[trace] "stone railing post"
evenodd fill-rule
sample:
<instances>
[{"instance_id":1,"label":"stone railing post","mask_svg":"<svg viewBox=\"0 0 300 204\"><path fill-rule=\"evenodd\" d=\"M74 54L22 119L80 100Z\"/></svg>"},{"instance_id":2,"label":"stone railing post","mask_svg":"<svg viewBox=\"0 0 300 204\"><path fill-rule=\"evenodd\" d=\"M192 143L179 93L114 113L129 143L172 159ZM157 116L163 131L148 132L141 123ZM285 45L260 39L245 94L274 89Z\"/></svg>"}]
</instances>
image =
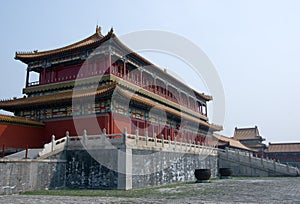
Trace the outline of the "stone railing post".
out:
<instances>
[{"instance_id":1,"label":"stone railing post","mask_svg":"<svg viewBox=\"0 0 300 204\"><path fill-rule=\"evenodd\" d=\"M174 149L176 149L177 143L176 134L174 137Z\"/></svg>"},{"instance_id":2,"label":"stone railing post","mask_svg":"<svg viewBox=\"0 0 300 204\"><path fill-rule=\"evenodd\" d=\"M87 141L87 131L88 130L84 129L83 134L83 144L85 145Z\"/></svg>"},{"instance_id":3,"label":"stone railing post","mask_svg":"<svg viewBox=\"0 0 300 204\"><path fill-rule=\"evenodd\" d=\"M147 129L145 133L146 141L146 145L148 145L148 131Z\"/></svg>"},{"instance_id":4,"label":"stone railing post","mask_svg":"<svg viewBox=\"0 0 300 204\"><path fill-rule=\"evenodd\" d=\"M183 139L181 135L180 142L180 148L182 151L182 147Z\"/></svg>"},{"instance_id":5,"label":"stone railing post","mask_svg":"<svg viewBox=\"0 0 300 204\"><path fill-rule=\"evenodd\" d=\"M69 146L69 142L70 136L69 135L69 131L66 131L66 146L68 147Z\"/></svg>"},{"instance_id":6,"label":"stone railing post","mask_svg":"<svg viewBox=\"0 0 300 204\"><path fill-rule=\"evenodd\" d=\"M101 144L104 144L105 143L106 135L106 129L104 128L102 132L101 138L100 141L101 139Z\"/></svg>"},{"instance_id":7,"label":"stone railing post","mask_svg":"<svg viewBox=\"0 0 300 204\"><path fill-rule=\"evenodd\" d=\"M164 135L163 134L161 135L162 147L164 147Z\"/></svg>"},{"instance_id":8,"label":"stone railing post","mask_svg":"<svg viewBox=\"0 0 300 204\"><path fill-rule=\"evenodd\" d=\"M171 147L171 140L170 135L168 135L168 139L169 147Z\"/></svg>"},{"instance_id":9,"label":"stone railing post","mask_svg":"<svg viewBox=\"0 0 300 204\"><path fill-rule=\"evenodd\" d=\"M187 137L186 142L186 151L187 151L190 145L189 143L189 139Z\"/></svg>"},{"instance_id":10,"label":"stone railing post","mask_svg":"<svg viewBox=\"0 0 300 204\"><path fill-rule=\"evenodd\" d=\"M135 132L135 139L137 145L138 143L139 137L138 133L139 135L138 129L136 129Z\"/></svg>"},{"instance_id":11,"label":"stone railing post","mask_svg":"<svg viewBox=\"0 0 300 204\"><path fill-rule=\"evenodd\" d=\"M154 134L154 138L155 146L157 146L157 136L155 132Z\"/></svg>"},{"instance_id":12,"label":"stone railing post","mask_svg":"<svg viewBox=\"0 0 300 204\"><path fill-rule=\"evenodd\" d=\"M123 140L123 144L126 144L127 134L127 129L128 128L124 127Z\"/></svg>"},{"instance_id":13,"label":"stone railing post","mask_svg":"<svg viewBox=\"0 0 300 204\"><path fill-rule=\"evenodd\" d=\"M54 151L55 145L55 135L52 135L51 146L51 151Z\"/></svg>"}]
</instances>

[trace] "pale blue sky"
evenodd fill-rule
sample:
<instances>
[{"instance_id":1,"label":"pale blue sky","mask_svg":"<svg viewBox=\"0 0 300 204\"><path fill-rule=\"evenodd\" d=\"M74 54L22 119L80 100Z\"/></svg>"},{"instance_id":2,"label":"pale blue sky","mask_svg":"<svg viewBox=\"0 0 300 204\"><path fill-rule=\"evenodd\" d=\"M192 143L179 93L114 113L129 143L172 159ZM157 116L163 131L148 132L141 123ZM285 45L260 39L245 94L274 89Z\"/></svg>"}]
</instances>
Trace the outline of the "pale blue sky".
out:
<instances>
[{"instance_id":1,"label":"pale blue sky","mask_svg":"<svg viewBox=\"0 0 300 204\"><path fill-rule=\"evenodd\" d=\"M25 83L25 65L13 59L16 51L46 50L64 46L82 39L94 33L97 22L102 28L104 34L113 26L116 34L120 35L135 31L150 29L168 31L184 36L199 46L208 56L214 64L222 81L226 98L226 115L223 133L228 136L232 136L234 127L258 126L262 136L266 137L268 142L291 141L299 141L300 131L298 126L300 111L299 81L300 69L300 11L300 2L288 0L283 1L269 0L241 0L173 1L63 1L59 0L47 1L13 1L1 1L0 14L1 31L0 36L0 68L2 72L0 76L0 98L22 97L21 91ZM182 70L184 65L169 56L150 54L149 58L162 67L166 67L172 72L182 75L178 70ZM206 91L206 87L186 80L193 87Z\"/></svg>"}]
</instances>

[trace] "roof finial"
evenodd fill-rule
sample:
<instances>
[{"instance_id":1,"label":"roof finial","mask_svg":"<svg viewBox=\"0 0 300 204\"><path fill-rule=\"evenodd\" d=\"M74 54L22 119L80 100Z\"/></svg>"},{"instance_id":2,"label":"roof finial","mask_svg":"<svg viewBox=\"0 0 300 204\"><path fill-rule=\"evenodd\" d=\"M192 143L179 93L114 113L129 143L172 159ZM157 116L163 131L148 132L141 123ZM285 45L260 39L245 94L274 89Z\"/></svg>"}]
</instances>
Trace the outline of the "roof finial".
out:
<instances>
[{"instance_id":1,"label":"roof finial","mask_svg":"<svg viewBox=\"0 0 300 204\"><path fill-rule=\"evenodd\" d=\"M111 27L110 32L109 30L108 34L112 34L113 32L113 27Z\"/></svg>"},{"instance_id":2,"label":"roof finial","mask_svg":"<svg viewBox=\"0 0 300 204\"><path fill-rule=\"evenodd\" d=\"M101 27L97 25L96 28L96 32L97 34L101 34Z\"/></svg>"}]
</instances>

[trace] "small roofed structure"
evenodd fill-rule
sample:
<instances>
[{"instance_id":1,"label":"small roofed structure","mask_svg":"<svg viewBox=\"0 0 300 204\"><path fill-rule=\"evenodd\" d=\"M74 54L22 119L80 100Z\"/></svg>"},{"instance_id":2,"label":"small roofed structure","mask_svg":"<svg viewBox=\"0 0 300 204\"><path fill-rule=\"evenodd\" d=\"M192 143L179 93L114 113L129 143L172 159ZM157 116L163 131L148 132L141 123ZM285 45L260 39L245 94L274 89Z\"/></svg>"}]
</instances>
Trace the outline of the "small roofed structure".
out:
<instances>
[{"instance_id":1,"label":"small roofed structure","mask_svg":"<svg viewBox=\"0 0 300 204\"><path fill-rule=\"evenodd\" d=\"M239 141L232 138L233 137L228 137L215 133L214 134L214 138L215 136L218 140L218 145L217 143L218 148L223 149L228 148L237 149L245 151L253 152L254 154L255 150L248 147L244 145L240 142Z\"/></svg>"},{"instance_id":2,"label":"small roofed structure","mask_svg":"<svg viewBox=\"0 0 300 204\"><path fill-rule=\"evenodd\" d=\"M269 143L268 147L266 151L266 156L273 159L280 161L282 163L283 163L295 166L299 168L300 166L300 142L298 143Z\"/></svg>"},{"instance_id":3,"label":"small roofed structure","mask_svg":"<svg viewBox=\"0 0 300 204\"><path fill-rule=\"evenodd\" d=\"M253 149L260 154L263 154L266 148L266 145L263 143L261 142L265 141L265 137L264 139L260 134L258 129L256 125L254 128L237 128L236 126L233 138L234 139L239 141L244 145L251 149Z\"/></svg>"}]
</instances>

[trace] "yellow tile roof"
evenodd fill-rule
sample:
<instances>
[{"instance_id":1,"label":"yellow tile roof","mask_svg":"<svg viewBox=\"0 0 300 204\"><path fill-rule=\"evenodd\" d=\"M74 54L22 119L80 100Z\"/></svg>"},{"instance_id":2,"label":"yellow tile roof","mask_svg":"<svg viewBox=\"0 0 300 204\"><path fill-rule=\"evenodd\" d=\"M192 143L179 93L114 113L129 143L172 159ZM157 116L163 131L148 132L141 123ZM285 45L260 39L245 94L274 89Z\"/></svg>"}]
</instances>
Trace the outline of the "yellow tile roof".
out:
<instances>
[{"instance_id":1,"label":"yellow tile roof","mask_svg":"<svg viewBox=\"0 0 300 204\"><path fill-rule=\"evenodd\" d=\"M5 101L0 101L0 109L2 108L6 110L6 109L19 107L33 105L41 104L45 104L63 101L70 100L73 98L89 97L90 96L96 95L100 95L113 90L115 88L115 84L110 84L105 86L100 86L97 90L91 89L76 90L74 93L73 90L72 90L46 95L38 96L34 96L26 98L22 98Z\"/></svg>"},{"instance_id":2,"label":"yellow tile roof","mask_svg":"<svg viewBox=\"0 0 300 204\"><path fill-rule=\"evenodd\" d=\"M198 117L190 115L181 111L176 110L154 101L148 98L139 95L135 93L134 94L124 89L119 86L116 86L116 83L111 83L111 84L104 86L99 87L97 90L90 89L88 90L77 90L74 94L72 90L53 94L49 95L35 96L27 98L22 98L6 101L0 101L0 108L4 108L7 109L11 108L13 109L17 107L27 106L41 104L45 104L50 103L70 100L73 98L79 98L105 94L115 90L115 89L121 94L131 100L137 101L145 104L150 106L154 106L160 109L191 121L199 123L199 124L212 129L213 131L217 131L222 130L222 127L217 125L211 124L198 118Z\"/></svg>"},{"instance_id":3,"label":"yellow tile roof","mask_svg":"<svg viewBox=\"0 0 300 204\"><path fill-rule=\"evenodd\" d=\"M25 125L40 126L44 126L45 124L41 122L33 120L28 119L23 117L12 116L0 114L0 123L5 123L20 124Z\"/></svg>"},{"instance_id":4,"label":"yellow tile roof","mask_svg":"<svg viewBox=\"0 0 300 204\"><path fill-rule=\"evenodd\" d=\"M277 152L300 152L300 143L269 143L269 145L267 151L268 152L274 152L272 153Z\"/></svg>"},{"instance_id":5,"label":"yellow tile roof","mask_svg":"<svg viewBox=\"0 0 300 204\"><path fill-rule=\"evenodd\" d=\"M132 93L121 88L117 87L118 92L125 96L126 97L134 100L147 105L163 110L167 112L194 122L198 123L203 126L205 126L212 129L214 131L218 131L222 130L222 126L217 125L208 123L208 122L199 119L199 118L189 115L185 113L166 106L159 103L155 102L150 99L146 98L136 94L137 93Z\"/></svg>"},{"instance_id":6,"label":"yellow tile roof","mask_svg":"<svg viewBox=\"0 0 300 204\"><path fill-rule=\"evenodd\" d=\"M233 138L228 137L215 133L214 132L214 136L220 141L224 143L229 143L229 146L236 148L243 149L249 151L257 151L252 149L251 149L247 147L237 140L236 140Z\"/></svg>"},{"instance_id":7,"label":"yellow tile roof","mask_svg":"<svg viewBox=\"0 0 300 204\"><path fill-rule=\"evenodd\" d=\"M250 139L257 139L261 138L262 139L260 135L259 136L259 132L257 126L253 127L255 128L235 128L235 130L233 138L237 140Z\"/></svg>"}]
</instances>

